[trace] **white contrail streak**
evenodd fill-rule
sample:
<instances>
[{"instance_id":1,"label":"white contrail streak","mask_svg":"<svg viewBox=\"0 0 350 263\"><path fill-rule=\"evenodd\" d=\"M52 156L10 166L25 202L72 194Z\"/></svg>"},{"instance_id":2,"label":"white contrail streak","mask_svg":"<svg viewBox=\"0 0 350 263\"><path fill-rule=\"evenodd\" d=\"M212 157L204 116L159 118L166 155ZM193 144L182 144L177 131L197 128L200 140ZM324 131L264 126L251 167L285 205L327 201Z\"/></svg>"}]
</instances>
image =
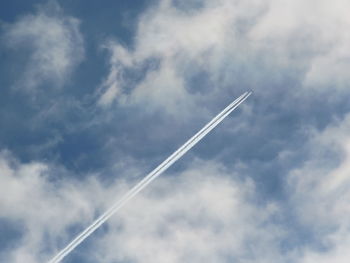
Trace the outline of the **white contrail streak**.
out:
<instances>
[{"instance_id":1,"label":"white contrail streak","mask_svg":"<svg viewBox=\"0 0 350 263\"><path fill-rule=\"evenodd\" d=\"M48 263L58 263L100 226L114 214L118 210L161 174L188 151L214 128L227 116L236 108L247 98L251 95L251 92L245 92L222 111L198 132L177 150L164 161L156 168L145 177L136 185L124 195L121 199L116 202L104 213L74 239L63 249L53 258Z\"/></svg>"}]
</instances>

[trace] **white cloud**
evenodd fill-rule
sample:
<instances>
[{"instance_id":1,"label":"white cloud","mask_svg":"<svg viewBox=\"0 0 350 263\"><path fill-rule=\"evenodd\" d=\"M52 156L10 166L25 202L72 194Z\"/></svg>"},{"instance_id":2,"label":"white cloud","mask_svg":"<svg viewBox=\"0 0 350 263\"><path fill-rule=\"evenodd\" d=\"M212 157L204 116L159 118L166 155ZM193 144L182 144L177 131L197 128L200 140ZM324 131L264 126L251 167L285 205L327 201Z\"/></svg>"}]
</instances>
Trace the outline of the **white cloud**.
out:
<instances>
[{"instance_id":1,"label":"white cloud","mask_svg":"<svg viewBox=\"0 0 350 263\"><path fill-rule=\"evenodd\" d=\"M111 43L107 46L111 52L111 71L104 85L106 89L99 104L105 105L111 103L116 97L121 96L121 102L134 104L144 102L162 106L171 113L184 107L192 107L188 99L189 94L184 83L184 71L190 68L189 61L202 65L207 64L210 68L209 59L215 59L213 53L224 44L227 32L227 27L231 22L231 17L235 14L230 14L229 9L225 12L226 6L216 5L207 8L202 12L197 12L193 15L184 13L174 8L169 3L165 2L158 7L151 9L141 18L136 36L135 50L128 50L116 43ZM123 70L128 67L137 68L143 61L153 58L159 60L159 67L150 71L142 82L128 95L123 96L127 88L123 82Z\"/></svg>"},{"instance_id":2,"label":"white cloud","mask_svg":"<svg viewBox=\"0 0 350 263\"><path fill-rule=\"evenodd\" d=\"M254 184L250 179L240 181L237 175L233 174L217 163L196 161L189 169L178 176L161 178L145 193L139 196L109 222L110 230L102 240L98 242L97 253L93 260L100 262L162 262L166 263L189 262L231 262L236 260L243 262L281 262L281 256L278 251L278 241L285 233L276 225L271 225L270 220L278 211L277 206L271 203L267 205L257 205Z\"/></svg>"},{"instance_id":3,"label":"white cloud","mask_svg":"<svg viewBox=\"0 0 350 263\"><path fill-rule=\"evenodd\" d=\"M82 251L89 258L95 259L99 262L115 262L115 260L127 259L133 262L200 262L204 260L225 262L232 258L244 259L244 262L254 262L258 259L262 262L271 262L282 257L278 254L278 241L285 233L278 227L268 222L278 211L277 206L271 203L266 205L257 205L254 185L251 180L240 180L236 175L229 172L221 165L214 162L197 161L186 171L176 176L159 178L146 192L142 193L109 221L108 232L101 238L94 239L94 250ZM0 156L0 168L1 172L0 183L0 218L20 223L23 229L21 237L14 249L1 251L1 258L7 262L42 262L52 256L53 250L63 246L71 237L70 227L76 224L85 225L92 221L93 216L119 195L126 192L131 184L130 180L120 180L113 187L104 185L91 177L80 182L68 179L53 180L58 168L42 163L21 164L7 152L2 152Z\"/></svg>"},{"instance_id":4,"label":"white cloud","mask_svg":"<svg viewBox=\"0 0 350 263\"><path fill-rule=\"evenodd\" d=\"M280 1L271 0L266 2L268 3L268 11L256 25L250 33L253 41L258 41L270 46L277 54L281 54L298 57L302 55L297 62L300 63L306 58L310 59L305 75L305 79L303 84L307 87L326 87L333 88L335 87L344 88L349 80L346 69L349 65L350 51L346 48L350 43L350 36L347 29L350 24L350 19L345 10L349 10L350 6L348 1L341 0L331 1L292 1L288 0Z\"/></svg>"},{"instance_id":5,"label":"white cloud","mask_svg":"<svg viewBox=\"0 0 350 263\"><path fill-rule=\"evenodd\" d=\"M40 85L49 81L50 85L58 87L62 86L67 80L74 67L81 62L84 57L84 52L83 39L79 29L79 20L75 18L65 15L59 5L54 1L49 1L48 4L39 7L37 12L32 15L25 15L19 18L15 23L7 25L5 28L4 38L9 48L24 51L29 53L27 61L25 63L23 72L18 72L18 82L15 84L21 88L33 91Z\"/></svg>"},{"instance_id":6,"label":"white cloud","mask_svg":"<svg viewBox=\"0 0 350 263\"><path fill-rule=\"evenodd\" d=\"M94 214L94 210L96 206L102 207L100 195L101 191L100 185L92 178L81 183L74 180L67 179L54 181L53 173L57 173L58 167L52 167L48 164L33 162L25 164L21 163L12 156L7 151L2 151L0 155L0 218L15 224L22 230L21 237L16 243L15 247L10 250L1 251L1 255L4 261L17 263L28 262L43 262L47 257L47 248L56 247L56 241L60 238L66 239L69 236L68 227L78 223L85 223L91 221ZM68 173L62 170L61 173L68 177ZM90 196L93 191L94 197Z\"/></svg>"},{"instance_id":7,"label":"white cloud","mask_svg":"<svg viewBox=\"0 0 350 263\"><path fill-rule=\"evenodd\" d=\"M102 94L99 101L100 105L108 105L117 99L119 103L134 104L147 103L156 108L164 109L169 113L182 115L181 108L191 112L198 102L205 100L209 101L228 86L234 90L242 90L241 83L238 78L245 78L247 84L258 92L266 76L270 76L269 81L285 77L286 72L294 71L298 73L299 81L306 87L344 88L348 80L347 71L350 53L346 47L349 46L349 35L347 31L350 22L345 11L349 9L349 2L341 0L330 1L313 1L291 0L277 1L273 0L257 1L229 1L225 0L190 2L201 7L189 11L184 8L176 8L171 1L163 1L152 7L140 18L133 48L128 49L115 42L107 45L111 53L111 71L102 86ZM204 93L191 93L185 79L202 69L211 81L211 88ZM159 66L148 70L145 78L139 83L130 84L126 79L125 70L141 70L140 65L149 59L159 59ZM176 6L182 6L181 1ZM199 86L194 90L200 90ZM261 63L261 68L257 63Z\"/></svg>"},{"instance_id":8,"label":"white cloud","mask_svg":"<svg viewBox=\"0 0 350 263\"><path fill-rule=\"evenodd\" d=\"M303 260L299 260L304 263L329 262L347 262L349 258L350 230L350 179L349 175L350 167L350 139L349 135L350 127L350 115L343 120L331 125L324 131L320 133L313 133L313 138L310 143L311 157L306 161L304 166L291 172L290 179L290 186L292 191L291 200L301 222L315 233L318 243L323 249L318 250L305 248ZM335 164L334 159L339 159Z\"/></svg>"},{"instance_id":9,"label":"white cloud","mask_svg":"<svg viewBox=\"0 0 350 263\"><path fill-rule=\"evenodd\" d=\"M350 181L348 177L350 149L349 142L350 116L320 133L314 133L310 143L311 155L304 166L290 172L288 209L295 211L296 219L302 226L309 229L317 240L303 244L292 244L290 251L283 252L280 245L294 235L295 228L290 229L278 220L284 212L284 201L278 204L271 201L258 200L257 190L252 180L236 174L217 162L195 160L184 172L161 177L109 221L105 234L93 240L94 250L82 250L86 257L99 262L111 262L126 261L135 263L142 262L231 262L235 260L242 262L298 262L305 263L328 262L346 262L348 257L350 210ZM101 212L114 199L125 192L136 178L123 177L114 184L105 185L92 176L79 182L69 179L67 171L49 164L35 162L24 164L15 159L7 152L3 151L0 156L0 218L9 220L14 223L23 225L22 236L14 249L1 251L2 259L8 262L36 262L45 260L52 255L54 249L60 248L72 238L69 227L77 224L86 225L91 222L97 211ZM338 154L342 153L339 163L327 162L329 154ZM58 170L64 174L63 179L54 180Z\"/></svg>"}]
</instances>

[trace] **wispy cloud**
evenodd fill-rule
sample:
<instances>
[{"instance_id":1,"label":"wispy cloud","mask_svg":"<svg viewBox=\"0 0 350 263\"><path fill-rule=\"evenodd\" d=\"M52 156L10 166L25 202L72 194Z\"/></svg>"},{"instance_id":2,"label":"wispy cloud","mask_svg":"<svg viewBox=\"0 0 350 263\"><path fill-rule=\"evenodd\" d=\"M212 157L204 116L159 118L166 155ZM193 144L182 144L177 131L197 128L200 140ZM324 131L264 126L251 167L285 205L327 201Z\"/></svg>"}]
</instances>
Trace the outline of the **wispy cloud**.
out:
<instances>
[{"instance_id":1,"label":"wispy cloud","mask_svg":"<svg viewBox=\"0 0 350 263\"><path fill-rule=\"evenodd\" d=\"M8 221L15 225L19 230L20 234L15 241L15 244L5 250L1 250L0 257L2 262L12 262L16 263L27 262L32 263L45 261L47 258L47 249L55 246L57 237L66 238L69 234L69 227L75 226L74 224L87 221L93 217L94 209L94 202L90 197L89 191L93 189L97 197L100 192L97 182L92 179L81 184L74 180L54 181L54 174L59 173L67 175L70 173L51 164L41 162L21 163L7 151L0 152L0 216L1 220ZM64 212L68 209L73 211L68 213ZM95 201L99 203L102 199Z\"/></svg>"},{"instance_id":2,"label":"wispy cloud","mask_svg":"<svg viewBox=\"0 0 350 263\"><path fill-rule=\"evenodd\" d=\"M350 22L343 10L347 10L349 5L346 1L340 0L331 3L326 1L311 1L306 4L302 1L283 1L265 0L246 3L239 1L194 1L187 5L182 1L163 1L153 6L140 18L134 43L132 48L124 47L116 41L109 42L106 46L110 53L110 72L101 88L100 105L109 105L114 101L129 105L145 103L151 107L160 108L172 114L183 114L180 109L193 110L197 102L210 101L211 98L220 96L220 92L239 92L244 84L261 93L268 75L269 81L287 78L291 75L304 87L325 88L332 86L344 88L348 80L346 71L350 54L346 48L349 43L349 36L345 32ZM203 83L196 82L196 90L191 82L199 73L206 77L206 93L200 92ZM139 82L130 83L127 76L130 71L143 72L144 76ZM151 62L146 69L143 65L151 60L156 61L155 67Z\"/></svg>"},{"instance_id":3,"label":"wispy cloud","mask_svg":"<svg viewBox=\"0 0 350 263\"><path fill-rule=\"evenodd\" d=\"M349 229L350 225L350 179L348 175L350 167L350 139L349 135L350 127L350 119L348 115L346 118L329 125L323 132L312 132L312 138L309 145L310 152L310 156L303 166L291 171L289 178L289 188L291 191L290 199L297 214L300 221L315 234L316 239L314 243L309 245L314 248L306 248L304 257L300 262L312 263L321 262L346 262L350 255L348 249L350 242L350 233Z\"/></svg>"},{"instance_id":4,"label":"wispy cloud","mask_svg":"<svg viewBox=\"0 0 350 263\"><path fill-rule=\"evenodd\" d=\"M40 85L45 84L50 87L61 87L68 79L75 66L81 62L84 57L84 49L83 38L79 30L79 20L75 18L65 15L59 4L55 1L50 1L45 5L40 5L35 14L21 16L12 24L7 24L4 28L4 40L9 49L18 52L24 52L28 55L23 65L18 65L19 70L15 85L19 88L29 91L35 91Z\"/></svg>"}]
</instances>

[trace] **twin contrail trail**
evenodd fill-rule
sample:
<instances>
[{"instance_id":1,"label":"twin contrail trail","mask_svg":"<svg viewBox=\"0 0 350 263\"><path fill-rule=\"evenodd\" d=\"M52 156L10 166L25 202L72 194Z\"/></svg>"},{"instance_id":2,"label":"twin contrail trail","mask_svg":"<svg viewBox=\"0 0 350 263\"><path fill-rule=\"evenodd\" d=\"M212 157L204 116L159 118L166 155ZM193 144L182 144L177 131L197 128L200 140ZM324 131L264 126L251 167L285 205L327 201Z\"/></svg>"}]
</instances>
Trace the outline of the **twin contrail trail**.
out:
<instances>
[{"instance_id":1,"label":"twin contrail trail","mask_svg":"<svg viewBox=\"0 0 350 263\"><path fill-rule=\"evenodd\" d=\"M142 190L181 157L196 144L214 128L227 116L245 100L251 95L251 92L245 92L230 104L214 118L184 144L151 172L145 177L119 200L112 205L109 209L98 218L75 238L53 258L47 263L58 263L91 234L117 211Z\"/></svg>"}]
</instances>

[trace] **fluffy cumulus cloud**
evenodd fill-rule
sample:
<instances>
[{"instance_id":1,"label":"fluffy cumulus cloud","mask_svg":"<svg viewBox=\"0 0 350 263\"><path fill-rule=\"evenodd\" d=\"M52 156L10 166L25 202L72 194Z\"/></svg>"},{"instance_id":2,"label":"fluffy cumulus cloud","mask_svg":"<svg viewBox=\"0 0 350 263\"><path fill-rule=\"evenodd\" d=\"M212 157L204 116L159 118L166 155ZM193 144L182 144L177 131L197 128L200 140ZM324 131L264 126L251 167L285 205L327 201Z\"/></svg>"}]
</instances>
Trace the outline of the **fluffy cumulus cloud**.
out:
<instances>
[{"instance_id":1,"label":"fluffy cumulus cloud","mask_svg":"<svg viewBox=\"0 0 350 263\"><path fill-rule=\"evenodd\" d=\"M109 224L111 231L98 242L98 253L95 260L99 262L164 262L168 263L183 262L230 262L237 260L247 262L272 262L280 259L278 240L284 236L283 230L270 224L270 220L278 211L277 205L271 204L259 206L256 199L254 183L250 180L239 180L237 175L227 171L222 165L212 162L197 161L184 172L175 177L160 178L153 189L140 197L111 221Z\"/></svg>"},{"instance_id":2,"label":"fluffy cumulus cloud","mask_svg":"<svg viewBox=\"0 0 350 263\"><path fill-rule=\"evenodd\" d=\"M285 236L285 231L280 227L270 223L271 218L275 217L279 210L278 206L273 203L262 205L258 202L253 181L229 172L223 165L215 162L204 162L197 159L186 171L158 180L152 189L140 195L108 223L109 230L102 237L95 240L93 251L83 251L85 260L92 259L99 262L201 262L205 260L224 262L243 259L247 262L254 262L258 259L262 262L271 262L281 258L278 241ZM21 232L15 243L1 253L2 258L8 262L35 262L47 260L50 254L70 238L72 227L86 224L114 198L127 190L131 184L131 180L119 180L113 187L104 185L97 181L95 177L79 182L72 180L52 180L58 168L44 163L36 163L22 164L8 153L3 151L0 158L1 172L1 219L14 221Z\"/></svg>"},{"instance_id":3,"label":"fluffy cumulus cloud","mask_svg":"<svg viewBox=\"0 0 350 263\"><path fill-rule=\"evenodd\" d=\"M305 263L328 262L344 262L348 259L349 231L349 181L347 177L349 150L344 141L349 141L349 117L344 122L333 125L323 132L316 135L310 146L312 155L304 165L290 172L288 176L288 208L302 227L310 229L315 240L304 245L293 244L287 249L283 249L283 244L295 235L295 229L284 224L285 203L259 200L254 181L228 169L221 163L214 161L195 160L183 171L159 178L149 189L142 193L109 221L105 232L92 238L93 250L81 250L80 260L103 262L202 262L206 260L213 262L231 262L235 260L242 262L301 262ZM72 238L72 227L78 229L92 221L95 215L102 212L109 205L111 201L127 191L136 179L126 177L108 185L104 184L97 179L96 175L79 182L73 179L67 179L68 172L51 164L41 162L21 163L6 151L2 151L0 160L1 176L0 219L12 222L20 233L12 244L1 252L1 259L10 262L32 262L45 261L59 248ZM330 149L342 154L338 162L329 162L325 159ZM57 172L65 176L57 180Z\"/></svg>"},{"instance_id":4,"label":"fluffy cumulus cloud","mask_svg":"<svg viewBox=\"0 0 350 263\"><path fill-rule=\"evenodd\" d=\"M140 195L108 222L108 231L93 240L94 250L82 250L82 259L103 262L202 262L207 259L213 262L231 262L235 260L242 262L345 262L348 258L349 232L349 181L347 177L348 159L348 147L343 148L343 140L349 140L347 134L349 124L348 119L345 124L331 127L316 137L313 147L325 158L323 151L331 144L331 149L342 148L343 155L339 163L326 164L318 154L309 160L306 165L291 172L288 185L290 192L289 199L298 221L306 227L311 228L317 238L317 247L312 243L300 248L287 250L282 249L283 242L293 235L294 230L287 227L279 220L285 212L278 202L260 202L254 182L231 171L220 163L196 160L183 172L177 173L161 178L148 190ZM1 176L0 220L10 220L21 232L11 247L1 251L1 258L8 262L35 262L47 260L52 253L72 237L72 227L86 225L115 198L127 190L131 185L131 180L119 180L112 186L103 185L95 176L80 182L73 180L53 180L58 170L67 177L67 172L49 164L35 162L24 164L19 162L9 152L3 151L0 158ZM329 132L338 135L329 139Z\"/></svg>"},{"instance_id":5,"label":"fluffy cumulus cloud","mask_svg":"<svg viewBox=\"0 0 350 263\"><path fill-rule=\"evenodd\" d=\"M84 50L83 39L79 29L80 20L66 15L56 1L49 1L46 5L38 6L36 13L19 17L14 23L5 25L3 39L7 46L18 54L21 52L26 53L24 62L20 60L23 64L19 74L14 85L19 88L32 91L42 84L48 84L55 87L61 87L65 82L76 65L80 63L84 57Z\"/></svg>"},{"instance_id":6,"label":"fluffy cumulus cloud","mask_svg":"<svg viewBox=\"0 0 350 263\"><path fill-rule=\"evenodd\" d=\"M175 1L165 0L150 8L140 19L132 48L125 47L116 40L108 42L105 47L110 51L110 73L101 87L100 105L109 105L115 100L122 104L148 103L154 107L164 109L173 114L181 112L182 108L193 109L194 104L201 102L211 102L211 98L219 96L219 91L251 89L257 92L263 92L263 86L276 84L276 80L293 75L298 85L307 88L333 87L345 88L348 81L347 69L349 54L347 47L349 43L349 35L346 30L350 22L346 11L350 5L344 0L328 1L276 1L272 0L260 1ZM130 83L129 79L130 73L139 75L138 80ZM197 87L192 89L195 82Z\"/></svg>"},{"instance_id":7,"label":"fluffy cumulus cloud","mask_svg":"<svg viewBox=\"0 0 350 263\"><path fill-rule=\"evenodd\" d=\"M92 219L94 203L89 192L92 188L96 196L100 195L97 182L90 180L85 183L79 183L73 180L57 181L52 181L53 170L57 173L58 167L52 167L48 164L40 162L33 162L24 164L15 159L8 151L2 151L0 155L0 217L3 222L10 222L15 225L12 230L2 229L2 234L8 237L7 243L12 244L6 249L1 251L1 261L6 262L41 262L47 259L47 249L55 245L55 241L58 236L64 238L68 233L68 228L82 220L86 222ZM18 237L11 242L11 235ZM12 234L18 232L18 236ZM70 213L64 212L68 209Z\"/></svg>"}]
</instances>

